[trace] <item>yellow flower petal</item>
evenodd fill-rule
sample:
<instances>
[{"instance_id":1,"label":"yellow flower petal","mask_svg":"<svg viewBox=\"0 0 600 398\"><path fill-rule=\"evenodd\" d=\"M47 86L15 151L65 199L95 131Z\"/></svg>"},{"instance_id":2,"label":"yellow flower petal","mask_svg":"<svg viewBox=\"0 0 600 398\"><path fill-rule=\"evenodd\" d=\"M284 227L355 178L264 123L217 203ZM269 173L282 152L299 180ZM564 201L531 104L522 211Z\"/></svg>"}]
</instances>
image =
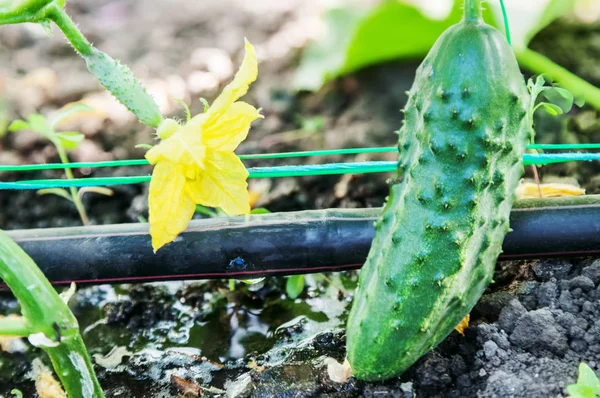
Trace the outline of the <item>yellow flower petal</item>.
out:
<instances>
[{"instance_id":1,"label":"yellow flower petal","mask_svg":"<svg viewBox=\"0 0 600 398\"><path fill-rule=\"evenodd\" d=\"M201 168L203 167L204 159L206 150L206 146L203 144L200 132L196 129L186 126L179 131L175 133L170 137L162 141L147 152L145 156L148 161L152 164L156 164L161 161L165 161L179 164L187 166L195 165Z\"/></svg>"},{"instance_id":2,"label":"yellow flower petal","mask_svg":"<svg viewBox=\"0 0 600 398\"><path fill-rule=\"evenodd\" d=\"M210 154L205 161L206 169L200 173L194 182L189 182L188 187L190 194L195 202L202 205L210 207L220 207L227 215L234 215L247 214L250 212L249 197L246 180L248 175L248 172L238 157L231 152L223 152L219 151Z\"/></svg>"},{"instance_id":3,"label":"yellow flower petal","mask_svg":"<svg viewBox=\"0 0 600 398\"><path fill-rule=\"evenodd\" d=\"M456 331L460 334L464 336L465 335L464 332L466 328L468 328L470 320L470 314L467 314L455 328Z\"/></svg>"},{"instance_id":4,"label":"yellow flower petal","mask_svg":"<svg viewBox=\"0 0 600 398\"><path fill-rule=\"evenodd\" d=\"M521 182L517 188L516 192L519 199L540 198L540 189L543 197L554 197L575 196L584 195L586 190L573 185L557 183L540 184L539 189L537 183L525 182Z\"/></svg>"},{"instance_id":5,"label":"yellow flower petal","mask_svg":"<svg viewBox=\"0 0 600 398\"><path fill-rule=\"evenodd\" d=\"M233 151L247 135L252 121L261 117L257 109L247 103L236 101L247 92L249 86L257 77L257 61L254 49L246 40L246 55L239 70L231 83L227 85L206 113L194 117L184 127L174 124L174 129L167 129L161 136L163 140L145 154L148 161L155 166L150 187L150 231L155 251L172 240L185 229L195 210L195 203L220 208L229 215L246 214L250 212L249 195L247 189L248 172Z\"/></svg>"},{"instance_id":6,"label":"yellow flower petal","mask_svg":"<svg viewBox=\"0 0 600 398\"><path fill-rule=\"evenodd\" d=\"M154 169L150 185L149 202L149 214L150 232L152 239L152 245L155 252L168 243L172 241L184 230L194 214L196 206L192 199L185 188L187 180L185 176L187 171L185 166L163 161L157 164Z\"/></svg>"},{"instance_id":7,"label":"yellow flower petal","mask_svg":"<svg viewBox=\"0 0 600 398\"><path fill-rule=\"evenodd\" d=\"M257 79L258 71L258 64L254 48L246 39L245 42L245 49L246 53L242 63L232 82L227 85L210 107L206 114L207 124L212 124L215 120L220 118L229 108L235 101L247 93L250 84Z\"/></svg>"},{"instance_id":8,"label":"yellow flower petal","mask_svg":"<svg viewBox=\"0 0 600 398\"><path fill-rule=\"evenodd\" d=\"M252 122L257 119L262 117L256 108L242 101L233 103L225 113L219 119L213 120L211 124L208 118L202 126L202 140L208 148L213 150L230 151L234 151L241 142L246 138Z\"/></svg>"}]
</instances>

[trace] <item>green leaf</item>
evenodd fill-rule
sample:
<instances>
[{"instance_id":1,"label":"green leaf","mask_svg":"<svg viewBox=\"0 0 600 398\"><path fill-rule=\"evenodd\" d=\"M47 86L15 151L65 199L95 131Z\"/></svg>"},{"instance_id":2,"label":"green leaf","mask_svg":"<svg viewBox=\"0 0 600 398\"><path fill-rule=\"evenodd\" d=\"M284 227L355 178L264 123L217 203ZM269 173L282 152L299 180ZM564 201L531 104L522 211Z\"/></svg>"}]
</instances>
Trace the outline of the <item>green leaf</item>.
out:
<instances>
[{"instance_id":1,"label":"green leaf","mask_svg":"<svg viewBox=\"0 0 600 398\"><path fill-rule=\"evenodd\" d=\"M557 87L546 87L541 91L541 95L547 99L551 103L560 107L563 113L569 112L573 106L574 100L572 93L565 89Z\"/></svg>"},{"instance_id":2,"label":"green leaf","mask_svg":"<svg viewBox=\"0 0 600 398\"><path fill-rule=\"evenodd\" d=\"M579 374L577 382L578 383L567 386L567 391L571 398L597 398L600 394L600 381L594 371L586 364L582 362L579 366Z\"/></svg>"},{"instance_id":3,"label":"green leaf","mask_svg":"<svg viewBox=\"0 0 600 398\"><path fill-rule=\"evenodd\" d=\"M371 9L360 8L356 6L335 9L328 11L324 18L328 28L327 33L321 42L309 46L305 51L294 82L296 88L310 90L318 89L325 81L370 65L401 58L421 58L426 54L444 30L461 19L463 0L456 0L449 15L444 20L431 20L415 7L397 0L387 0Z\"/></svg>"},{"instance_id":4,"label":"green leaf","mask_svg":"<svg viewBox=\"0 0 600 398\"><path fill-rule=\"evenodd\" d=\"M539 74L541 75L537 76L533 89L533 93L534 92L537 94L542 91L544 87L546 82L545 78L543 74Z\"/></svg>"},{"instance_id":5,"label":"green leaf","mask_svg":"<svg viewBox=\"0 0 600 398\"><path fill-rule=\"evenodd\" d=\"M575 385L570 385L567 387L567 391L569 395L570 398L596 398L596 396L593 391L589 386L580 385L578 384L573 384Z\"/></svg>"},{"instance_id":6,"label":"green leaf","mask_svg":"<svg viewBox=\"0 0 600 398\"><path fill-rule=\"evenodd\" d=\"M54 115L49 121L50 127L55 128L58 123L71 116L80 113L92 112L93 108L89 107L89 106L82 103L75 103L77 104L68 105L64 107L57 111Z\"/></svg>"},{"instance_id":7,"label":"green leaf","mask_svg":"<svg viewBox=\"0 0 600 398\"><path fill-rule=\"evenodd\" d=\"M28 116L27 120L32 130L38 133L46 138L51 139L54 135L54 131L52 127L48 123L44 116L40 114L32 114Z\"/></svg>"},{"instance_id":8,"label":"green leaf","mask_svg":"<svg viewBox=\"0 0 600 398\"><path fill-rule=\"evenodd\" d=\"M433 20L427 17L413 6L395 0L393 1L385 1L361 22L349 45L346 60L340 72L345 73L385 61L401 58L421 57L428 52L440 35L451 25L461 20L463 1L457 1L448 17L442 20Z\"/></svg>"},{"instance_id":9,"label":"green leaf","mask_svg":"<svg viewBox=\"0 0 600 398\"><path fill-rule=\"evenodd\" d=\"M286 292L289 298L294 299L298 298L304 289L305 281L304 275L293 275L288 278L286 284Z\"/></svg>"},{"instance_id":10,"label":"green leaf","mask_svg":"<svg viewBox=\"0 0 600 398\"><path fill-rule=\"evenodd\" d=\"M578 95L574 97L574 102L576 106L580 108L584 106L586 102L585 96L581 95Z\"/></svg>"},{"instance_id":11,"label":"green leaf","mask_svg":"<svg viewBox=\"0 0 600 398\"><path fill-rule=\"evenodd\" d=\"M46 195L56 195L64 198L72 202L73 200L71 196L67 190L62 188L50 188L46 189L41 189L36 192L39 196Z\"/></svg>"},{"instance_id":12,"label":"green leaf","mask_svg":"<svg viewBox=\"0 0 600 398\"><path fill-rule=\"evenodd\" d=\"M415 7L400 0L385 0L371 8L352 6L329 10L324 17L327 30L320 42L309 45L305 50L293 84L298 89L317 90L324 82L367 66L395 59L423 58L444 30L461 19L463 0L455 0L449 16L442 20L435 20L427 17ZM547 0L547 2L512 1L507 8L511 31L515 48L524 50L533 36L558 17L573 8L574 0ZM484 19L490 24L500 29L504 26L501 8L497 0L488 3L490 10L484 10Z\"/></svg>"},{"instance_id":13,"label":"green leaf","mask_svg":"<svg viewBox=\"0 0 600 398\"><path fill-rule=\"evenodd\" d=\"M146 144L138 144L134 146L136 147L135 148L147 149L148 150L152 148L153 146L154 145Z\"/></svg>"},{"instance_id":14,"label":"green leaf","mask_svg":"<svg viewBox=\"0 0 600 398\"><path fill-rule=\"evenodd\" d=\"M560 115L564 112L563 111L560 107L554 104L543 102L538 105L541 105L544 109L545 111L554 116Z\"/></svg>"},{"instance_id":15,"label":"green leaf","mask_svg":"<svg viewBox=\"0 0 600 398\"><path fill-rule=\"evenodd\" d=\"M360 22L368 12L368 8L364 7L350 6L352 7L330 9L323 15L326 31L320 40L310 45L304 50L301 62L294 78L294 88L306 90L318 90L324 82L339 75L339 71L344 65L348 48Z\"/></svg>"},{"instance_id":16,"label":"green leaf","mask_svg":"<svg viewBox=\"0 0 600 398\"><path fill-rule=\"evenodd\" d=\"M67 150L72 150L76 149L79 145L85 138L85 137L82 133L78 132L70 131L72 132L60 132L55 134L62 146Z\"/></svg>"},{"instance_id":17,"label":"green leaf","mask_svg":"<svg viewBox=\"0 0 600 398\"><path fill-rule=\"evenodd\" d=\"M12 389L11 392L11 394L13 394L15 398L23 398L23 395L21 391L17 389Z\"/></svg>"},{"instance_id":18,"label":"green leaf","mask_svg":"<svg viewBox=\"0 0 600 398\"><path fill-rule=\"evenodd\" d=\"M11 132L15 132L23 130L32 130L31 126L26 121L20 120L15 120L9 125L8 130Z\"/></svg>"},{"instance_id":19,"label":"green leaf","mask_svg":"<svg viewBox=\"0 0 600 398\"><path fill-rule=\"evenodd\" d=\"M582 362L579 366L579 371L578 384L585 385L591 387L596 394L600 394L600 381L595 373L587 364Z\"/></svg>"},{"instance_id":20,"label":"green leaf","mask_svg":"<svg viewBox=\"0 0 600 398\"><path fill-rule=\"evenodd\" d=\"M202 205L197 205L196 208L196 213L202 214L207 216L211 218L216 217L219 215L214 211L207 207Z\"/></svg>"},{"instance_id":21,"label":"green leaf","mask_svg":"<svg viewBox=\"0 0 600 398\"><path fill-rule=\"evenodd\" d=\"M271 213L268 209L264 208L256 208L251 210L250 214L269 214Z\"/></svg>"}]
</instances>

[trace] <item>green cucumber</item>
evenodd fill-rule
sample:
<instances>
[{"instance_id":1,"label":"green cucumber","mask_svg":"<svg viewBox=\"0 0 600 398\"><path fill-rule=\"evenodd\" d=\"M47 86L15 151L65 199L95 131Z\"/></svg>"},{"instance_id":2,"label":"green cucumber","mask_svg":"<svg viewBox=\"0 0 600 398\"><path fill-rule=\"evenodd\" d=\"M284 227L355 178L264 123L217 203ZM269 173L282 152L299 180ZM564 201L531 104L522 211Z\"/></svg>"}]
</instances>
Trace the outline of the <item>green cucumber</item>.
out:
<instances>
[{"instance_id":1,"label":"green cucumber","mask_svg":"<svg viewBox=\"0 0 600 398\"><path fill-rule=\"evenodd\" d=\"M366 263L362 269L347 327L347 357L357 378L367 380L383 380L401 373L443 340L470 311L492 279L494 267L504 238L509 230L509 214L515 198L515 189L523 173L520 159L533 135L529 111L531 99L513 52L502 34L482 21L480 0L465 0L465 15L462 21L443 33L417 71L405 110L405 122L399 133L399 163L397 179L392 182L389 197L381 217L376 223L376 234Z\"/></svg>"}]
</instances>

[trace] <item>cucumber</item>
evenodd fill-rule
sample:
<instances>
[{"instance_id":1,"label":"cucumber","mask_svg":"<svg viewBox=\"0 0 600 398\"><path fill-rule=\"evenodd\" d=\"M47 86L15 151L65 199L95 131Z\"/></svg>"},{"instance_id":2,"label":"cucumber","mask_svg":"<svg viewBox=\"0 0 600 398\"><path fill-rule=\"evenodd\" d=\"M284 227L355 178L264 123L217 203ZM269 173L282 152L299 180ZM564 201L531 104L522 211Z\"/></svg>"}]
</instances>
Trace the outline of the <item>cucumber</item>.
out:
<instances>
[{"instance_id":1,"label":"cucumber","mask_svg":"<svg viewBox=\"0 0 600 398\"><path fill-rule=\"evenodd\" d=\"M509 213L515 198L514 191L524 170L520 159L533 135L529 111L531 99L511 47L501 33L482 21L480 0L465 0L465 18L441 35L417 71L405 110L405 121L399 132L399 164L397 178L391 182L390 194L381 217L376 223L376 233L367 261L362 269L347 326L347 357L357 378L371 381L387 379L401 373L443 340L470 311L492 279L494 267L504 238L509 231Z\"/></svg>"}]
</instances>

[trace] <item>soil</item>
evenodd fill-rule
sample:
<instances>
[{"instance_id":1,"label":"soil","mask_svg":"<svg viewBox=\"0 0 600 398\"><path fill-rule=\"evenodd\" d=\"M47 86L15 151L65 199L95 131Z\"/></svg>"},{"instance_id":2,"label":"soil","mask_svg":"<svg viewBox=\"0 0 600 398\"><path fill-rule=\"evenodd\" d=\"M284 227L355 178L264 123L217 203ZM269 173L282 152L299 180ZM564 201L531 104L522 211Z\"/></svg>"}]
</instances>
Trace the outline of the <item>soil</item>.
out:
<instances>
[{"instance_id":1,"label":"soil","mask_svg":"<svg viewBox=\"0 0 600 398\"><path fill-rule=\"evenodd\" d=\"M232 292L225 281L99 286L80 289L72 302L90 353L94 355L101 382L109 397L212 396L299 397L303 396L486 397L563 397L566 385L575 382L578 363L584 360L595 370L600 364L600 260L586 258L499 264L495 281L474 310L464 337L456 332L399 378L381 384L363 383L353 379L339 385L328 379L324 358L344 359L344 326L357 273L306 276L308 288L297 301L285 297L285 278L271 278L253 285L238 283ZM261 60L260 77L245 100L262 108L266 120L257 122L238 153L395 145L406 90L410 88L417 62L394 62L370 68L328 84L319 93L296 93L289 89L300 52L310 38L322 2L264 0L260 2L229 0L205 2L201 6L182 0L72 0L67 8L89 38L101 49L129 65L157 98L164 113L183 118L184 113L175 97L190 103L193 115L201 111L200 97L212 99L235 70L242 54L244 35L256 46ZM9 26L0 28L0 96L8 121L35 112L48 114L67 103L83 99L99 111L67 122L63 129L82 131L89 140L70 156L75 160L139 159L144 153L134 145L153 142L152 131L139 124L97 85L57 30L51 38L38 26ZM386 175L301 178L251 181L250 189L259 195L257 206L280 211L335 207L379 207L387 194ZM554 23L534 39L531 47L556 60L596 85L600 83L597 67L600 24L584 27L567 20ZM29 192L1 192L0 197L0 229L60 227L81 224L74 208L63 198ZM84 202L93 224L136 222L147 215L147 186L115 186L113 197L85 194ZM538 142L600 142L600 119L596 110L583 108L561 118L540 117L537 122ZM33 134L8 134L0 140L0 164L57 162L56 150ZM0 354L0 393L8 397L11 389L17 387L27 396L34 395L29 375L31 359L42 354L29 346L22 352ZM585 187L589 193L600 193L597 164L564 164L540 169L546 179L566 178ZM126 168L117 170L76 170L77 176L132 175L150 173L150 168ZM62 177L60 170L16 175L0 172L0 179ZM0 298L0 314L18 312L18 306L7 292ZM369 157L333 157L309 161L394 159L376 155ZM323 127L309 130L311 122ZM260 165L282 164L274 160Z\"/></svg>"}]
</instances>

